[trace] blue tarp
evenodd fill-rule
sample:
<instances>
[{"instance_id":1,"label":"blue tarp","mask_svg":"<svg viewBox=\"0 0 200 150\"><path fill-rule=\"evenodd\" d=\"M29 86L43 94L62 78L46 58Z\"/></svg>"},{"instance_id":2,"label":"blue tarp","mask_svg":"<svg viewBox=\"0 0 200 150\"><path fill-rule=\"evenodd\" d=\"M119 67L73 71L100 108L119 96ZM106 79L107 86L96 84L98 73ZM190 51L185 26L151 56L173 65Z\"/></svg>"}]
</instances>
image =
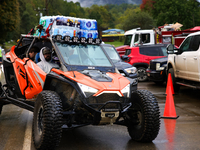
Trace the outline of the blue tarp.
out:
<instances>
[{"instance_id":1,"label":"blue tarp","mask_svg":"<svg viewBox=\"0 0 200 150\"><path fill-rule=\"evenodd\" d=\"M124 34L124 30L118 29L110 29L102 31L103 34Z\"/></svg>"}]
</instances>

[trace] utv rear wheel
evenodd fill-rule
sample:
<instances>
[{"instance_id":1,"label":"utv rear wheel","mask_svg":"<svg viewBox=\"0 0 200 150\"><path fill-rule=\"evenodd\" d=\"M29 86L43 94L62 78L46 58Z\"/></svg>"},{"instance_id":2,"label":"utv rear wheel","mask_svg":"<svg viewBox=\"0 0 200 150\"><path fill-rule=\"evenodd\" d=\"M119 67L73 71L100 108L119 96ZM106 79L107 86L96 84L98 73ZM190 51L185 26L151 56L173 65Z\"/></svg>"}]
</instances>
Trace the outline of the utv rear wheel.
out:
<instances>
[{"instance_id":1,"label":"utv rear wheel","mask_svg":"<svg viewBox=\"0 0 200 150\"><path fill-rule=\"evenodd\" d=\"M138 81L142 82L147 81L148 76L147 78L146 68L142 67L138 67L137 70L138 77Z\"/></svg>"},{"instance_id":2,"label":"utv rear wheel","mask_svg":"<svg viewBox=\"0 0 200 150\"><path fill-rule=\"evenodd\" d=\"M60 98L56 92L50 91L42 91L38 96L36 100L34 111L32 133L33 131L33 138L34 144L36 149L42 150L46 150L46 149L50 150L55 149L56 146L58 146L61 138L62 130L62 103Z\"/></svg>"},{"instance_id":3,"label":"utv rear wheel","mask_svg":"<svg viewBox=\"0 0 200 150\"><path fill-rule=\"evenodd\" d=\"M156 99L152 93L146 90L139 90L132 93L132 106L129 110L127 114L128 128L129 135L130 135L133 140L141 142L152 142L157 136L159 132L160 126L160 116L159 107Z\"/></svg>"}]
</instances>

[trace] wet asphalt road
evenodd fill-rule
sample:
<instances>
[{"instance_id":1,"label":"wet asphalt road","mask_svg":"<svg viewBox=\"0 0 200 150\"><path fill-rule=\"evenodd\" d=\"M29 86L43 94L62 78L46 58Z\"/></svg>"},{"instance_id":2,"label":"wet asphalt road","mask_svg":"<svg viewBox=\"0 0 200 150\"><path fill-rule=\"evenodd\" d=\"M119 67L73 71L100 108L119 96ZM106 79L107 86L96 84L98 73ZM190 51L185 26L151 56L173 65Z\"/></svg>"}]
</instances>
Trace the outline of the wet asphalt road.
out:
<instances>
[{"instance_id":1,"label":"wet asphalt road","mask_svg":"<svg viewBox=\"0 0 200 150\"><path fill-rule=\"evenodd\" d=\"M182 87L179 93L174 96L174 100L175 104L176 114L179 115L179 118L175 120L171 119L161 119L161 126L160 131L156 139L151 143L139 143L131 140L126 127L116 125L98 126L94 126L90 125L72 130L65 131L64 129L60 145L57 149L60 150L109 150L154 150L200 150L200 146L199 142L200 136L200 90L194 90L186 87ZM31 134L32 113L28 111L13 105L7 105L3 107L3 111L0 117L0 150L35 150L31 138ZM138 84L138 89L145 89L151 91L156 97L158 101L160 109L161 115L162 117L164 112L166 97L165 93L166 85L159 86L154 84L153 82L143 82ZM3 80L1 74L1 81Z\"/></svg>"}]
</instances>

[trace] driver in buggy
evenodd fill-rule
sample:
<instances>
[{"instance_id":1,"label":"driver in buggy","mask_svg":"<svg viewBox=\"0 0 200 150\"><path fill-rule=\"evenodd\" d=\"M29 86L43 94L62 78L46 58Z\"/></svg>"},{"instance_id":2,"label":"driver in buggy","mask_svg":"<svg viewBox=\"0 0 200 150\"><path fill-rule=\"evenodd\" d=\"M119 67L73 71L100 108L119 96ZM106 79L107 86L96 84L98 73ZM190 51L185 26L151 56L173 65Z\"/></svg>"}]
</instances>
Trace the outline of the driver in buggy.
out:
<instances>
[{"instance_id":1,"label":"driver in buggy","mask_svg":"<svg viewBox=\"0 0 200 150\"><path fill-rule=\"evenodd\" d=\"M52 50L51 52L50 48L46 47L43 47L40 51L40 57L41 61L38 63L37 64L45 73L49 73L52 68L56 68L58 69L60 68L58 64L57 64L52 61Z\"/></svg>"}]
</instances>

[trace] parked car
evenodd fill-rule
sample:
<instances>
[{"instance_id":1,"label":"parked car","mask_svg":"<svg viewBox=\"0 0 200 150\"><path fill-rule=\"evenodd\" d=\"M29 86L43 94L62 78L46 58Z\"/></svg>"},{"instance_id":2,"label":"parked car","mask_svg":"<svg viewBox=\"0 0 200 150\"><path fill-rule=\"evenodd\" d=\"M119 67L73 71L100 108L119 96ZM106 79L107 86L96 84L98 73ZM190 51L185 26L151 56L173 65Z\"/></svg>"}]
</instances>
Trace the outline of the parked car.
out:
<instances>
[{"instance_id":1,"label":"parked car","mask_svg":"<svg viewBox=\"0 0 200 150\"><path fill-rule=\"evenodd\" d=\"M146 45L138 47L133 47L130 49L126 49L125 55L122 56L122 60L124 60L133 66L137 68L138 78L139 81L146 81L147 79L146 69L148 68L150 60L158 58L166 57L167 55L166 49L167 45L168 44L158 44L156 45Z\"/></svg>"},{"instance_id":2,"label":"parked car","mask_svg":"<svg viewBox=\"0 0 200 150\"><path fill-rule=\"evenodd\" d=\"M160 58L151 60L149 66L146 71L148 79L151 81L155 82L156 84L160 84L159 85L164 83L167 79L166 69L167 65L168 57L162 57L164 58Z\"/></svg>"},{"instance_id":3,"label":"parked car","mask_svg":"<svg viewBox=\"0 0 200 150\"><path fill-rule=\"evenodd\" d=\"M101 44L101 45L104 49L112 61L113 63L117 68L120 73L121 74L127 78L132 81L131 83L135 90L137 89L137 85L138 81L137 76L137 71L136 67L131 66L129 63L125 62L123 62L114 46L113 46L109 44Z\"/></svg>"}]
</instances>

